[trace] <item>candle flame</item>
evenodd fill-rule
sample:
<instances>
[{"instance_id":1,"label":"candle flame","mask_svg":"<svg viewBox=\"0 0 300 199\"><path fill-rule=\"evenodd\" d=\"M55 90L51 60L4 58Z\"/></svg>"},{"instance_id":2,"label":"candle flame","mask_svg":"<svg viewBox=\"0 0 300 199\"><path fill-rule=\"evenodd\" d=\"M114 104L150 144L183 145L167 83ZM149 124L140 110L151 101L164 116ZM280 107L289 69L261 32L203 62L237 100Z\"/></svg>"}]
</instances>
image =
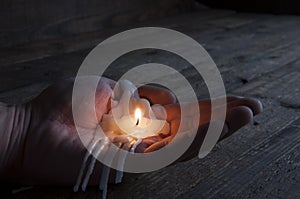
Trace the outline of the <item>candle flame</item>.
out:
<instances>
[{"instance_id":1,"label":"candle flame","mask_svg":"<svg viewBox=\"0 0 300 199\"><path fill-rule=\"evenodd\" d=\"M138 125L141 119L142 115L141 109L139 108L138 107L135 111L135 118L137 122L136 121L136 125Z\"/></svg>"}]
</instances>

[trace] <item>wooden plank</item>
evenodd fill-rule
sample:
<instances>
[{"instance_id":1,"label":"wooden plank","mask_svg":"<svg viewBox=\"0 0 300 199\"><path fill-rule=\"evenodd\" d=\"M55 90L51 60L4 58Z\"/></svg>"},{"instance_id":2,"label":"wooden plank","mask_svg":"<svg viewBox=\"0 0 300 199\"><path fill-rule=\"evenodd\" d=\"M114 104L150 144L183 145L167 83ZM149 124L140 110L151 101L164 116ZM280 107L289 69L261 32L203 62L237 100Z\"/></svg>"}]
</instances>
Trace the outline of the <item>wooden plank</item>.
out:
<instances>
[{"instance_id":1,"label":"wooden plank","mask_svg":"<svg viewBox=\"0 0 300 199\"><path fill-rule=\"evenodd\" d=\"M234 160L231 164L227 166L226 170L211 174L214 182L210 181L202 183L195 187L193 191L180 196L180 198L199 198L200 196L205 198L234 197L239 198L238 196L246 196L240 191L247 189L244 184L253 183L257 180L263 181L267 179L261 179L259 174L261 174L262 170L268 170L270 164L294 149L300 147L300 129L295 127L288 127L278 132L277 136L273 136L269 139L256 146L240 156L234 159ZM264 192L261 189L259 194L255 194L255 197L262 196L268 196L271 192ZM282 187L282 184L277 184L277 188ZM278 194L274 193L276 197L278 197ZM273 183L272 190L275 186ZM286 188L290 187L283 187Z\"/></svg>"},{"instance_id":2,"label":"wooden plank","mask_svg":"<svg viewBox=\"0 0 300 199\"><path fill-rule=\"evenodd\" d=\"M93 32L88 33L84 33L66 38L53 40L39 41L34 42L24 45L8 48L4 48L0 49L0 66L9 65L15 63L20 63L27 62L48 57L72 52L85 49L91 49L105 39L110 36L129 29L137 27L158 26L158 27L173 28L178 29L183 26L189 27L191 22L192 21L188 20L192 18L201 24L204 21L229 16L234 14L235 12L227 10L201 10L201 11L192 13L188 13L164 18L158 21L157 20L153 20L149 22L137 22L133 24L119 27L111 27L104 30ZM204 29L203 24L201 29ZM178 20L180 20L180 26Z\"/></svg>"},{"instance_id":3,"label":"wooden plank","mask_svg":"<svg viewBox=\"0 0 300 199\"><path fill-rule=\"evenodd\" d=\"M230 30L218 32L218 31L213 34L199 31L199 25L201 21L205 19L204 15L200 17L199 23L192 22L197 25L191 29L186 28L192 25L190 20L181 20L184 21L189 21L189 23L184 23L177 26L192 32L190 33L194 35L196 31L200 42L204 40L208 49L212 49L212 55L219 65L224 76L224 80L227 86L230 86L235 84L239 85L242 83L241 80L247 73L249 68L253 68L253 64L256 70L252 70L253 74L253 78L262 74L264 71L267 72L283 64L295 59L295 53L291 53L286 56L280 56L281 53L289 48L289 44L286 44L284 49L275 50L275 54L273 53L271 58L266 57L271 51L274 51L275 46L282 46L282 43L285 43L287 39L295 38L299 34L298 30L293 23L295 23L295 18L290 18L293 20L283 20L279 16L278 19L283 21L280 26L272 21L270 16L260 15L255 17L256 23L254 24L247 25L243 25L239 28L236 27ZM46 64L43 67L49 70L55 69L51 63L51 59L56 60L61 71L66 70L65 68L72 64L75 70L80 64L84 56L88 51L83 50L81 55L80 51L63 55L54 56L50 59L46 59L43 61L39 60L32 62L28 62L16 65L11 65L3 68L3 71L7 70L8 73L13 73L17 76L24 73L23 68L32 67L34 68ZM41 81L40 77L43 72L38 70L31 70L30 80L24 81L26 85ZM250 18L257 15L236 15L238 24L242 21L246 24ZM233 66L229 67L228 66L233 64L234 57L242 57L241 52L248 55L242 63L236 62ZM15 78L16 85L12 84L11 88L9 81L4 84L2 91L8 89L22 86ZM269 24L264 27L267 31L266 33L258 33L263 31L261 29L255 30L255 24L258 23L256 26L260 26L265 23ZM245 61L251 64L244 64L243 70L245 75L241 77L238 68ZM292 44L295 49L288 52L298 52L298 46L297 39L292 41ZM256 53L258 49L262 50L264 46L268 49L263 51L262 55ZM260 61L266 64L270 67L255 67L260 65ZM216 19L208 17L207 24ZM147 60L152 60L150 55L145 56ZM280 57L272 62L270 62L275 56ZM211 23L220 26L220 22L215 22ZM84 48L92 44L91 43L81 46ZM78 62L74 62L74 58L72 56L77 57ZM249 34L249 29L256 31ZM236 24L236 21L232 21L231 25ZM216 27L212 25L209 29L213 29ZM62 48L62 51L69 51L65 48ZM276 61L277 63L276 67L272 65ZM270 36L269 32L276 32ZM223 36L223 40L220 40L219 36ZM223 26L225 27L231 24L228 23ZM232 15L227 17L232 20ZM281 40L277 39L286 36ZM75 49L80 48L79 44ZM283 30L288 30L285 34ZM273 47L270 51L269 46ZM221 49L216 51L213 49ZM58 75L58 79L62 76ZM56 47L52 50L55 51ZM242 48L244 50L238 50ZM255 35L254 37L250 35Z\"/></svg>"},{"instance_id":4,"label":"wooden plank","mask_svg":"<svg viewBox=\"0 0 300 199\"><path fill-rule=\"evenodd\" d=\"M6 66L2 66L3 76L1 79L2 82L0 90L3 91L28 85L36 82L54 80L55 75L51 75L51 78L49 78L49 74L56 73L56 79L65 77L69 77L70 75L74 75L76 71L87 52L86 50L85 50L64 54L38 60L16 64ZM141 58L137 60L142 60L141 64L146 61L142 59L149 59L149 55L146 54ZM128 61L129 60L125 60L124 62L119 65L126 66ZM209 17L203 17L201 14L200 20L202 16L202 18L206 19ZM162 56L160 55L155 57L161 58ZM34 70L37 66L39 66L36 71ZM9 78L13 76L18 78ZM57 60L54 64L53 60ZM70 69L72 66L72 72Z\"/></svg>"},{"instance_id":5,"label":"wooden plank","mask_svg":"<svg viewBox=\"0 0 300 199\"><path fill-rule=\"evenodd\" d=\"M50 59L44 59L46 60L41 63L42 62L38 60L35 62L28 62L21 64L18 65L14 67L12 66L4 67L8 69L2 69L5 70L9 70L5 72L7 72L12 69L16 67L16 71L11 71L9 72L16 74L18 77L18 74L22 73L23 74L22 68L26 67L37 66L42 66L42 64L46 64L43 68L53 68L53 66L49 65L54 63L46 63L48 62L46 61ZM60 70L66 70L63 68L72 62L72 60L68 60L76 56L80 61L80 56L82 61L83 55L79 54L81 53L76 52L75 54L69 53L64 56L56 56L52 57L52 60L57 60L57 61L60 65ZM231 16L227 17L233 21L234 22L225 24L225 25L234 26L236 29L239 24L243 24L248 23L249 19L252 16L243 17L245 16L238 17L237 15L237 19L236 21L232 20ZM208 22L205 22L208 24L211 19L215 20L215 18L203 17L206 15L200 15L198 20L195 18L197 22L201 22L203 20L208 19ZM178 23L180 27L185 28L191 25L191 24L190 20L186 20L183 16L184 20L181 21L189 21L189 23ZM39 81L42 79L38 77L34 78L31 76L31 77L32 82L26 82L25 85ZM1 85L5 85L3 90L9 89L8 88L10 84L6 78L6 83ZM211 35L206 35L206 38L204 35L203 39L212 40L213 36ZM22 86L18 84L18 79L12 86L11 88L19 87ZM226 42L222 44L228 46L228 43L238 43L236 42L232 42L230 39ZM239 78L235 77L230 76L232 77L226 79L228 79L238 81L239 81ZM79 66L80 62L79 60L77 63L73 62L74 68L76 68L75 65ZM220 26L220 22L214 22L211 24L218 24L215 26ZM39 74L35 74L41 76L40 75L40 74L43 70L42 68L42 71L36 70L32 70L39 72ZM230 22L225 16L222 21L226 20ZM199 32L199 25L195 27L192 28L196 28ZM195 14L191 16L189 15L185 17L194 17L195 15ZM214 29L215 27L211 25L210 29ZM242 33L238 30L236 34L240 34ZM224 32L228 34L234 34L231 32ZM147 59L151 59L151 56L147 56ZM35 73L31 71L31 75L33 75ZM67 49L63 48L61 49L67 51ZM204 26L205 29L208 26ZM214 46L214 43L210 44ZM60 75L58 75L58 78L60 78ZM89 45L84 45L85 47ZM75 49L79 48L77 46ZM54 50L57 49L58 48L54 48ZM18 72L18 69L22 69L20 70ZM229 13L225 13L223 14L227 14ZM229 38L233 38L235 37L231 37ZM76 41L73 43L77 43ZM38 51L41 52L42 50ZM60 50L57 51L60 52ZM219 35L218 33L217 36ZM9 53L12 54L14 53ZM66 63L61 63L64 62ZM46 79L47 81L47 76Z\"/></svg>"},{"instance_id":6,"label":"wooden plank","mask_svg":"<svg viewBox=\"0 0 300 199\"><path fill-rule=\"evenodd\" d=\"M280 69L260 78L253 82L251 82L233 91L233 93L242 95L244 94L248 94L253 96L257 96L263 98L273 98L279 101L281 105L289 108L293 108L300 109L300 90L299 92L300 84L300 60L292 63L285 66Z\"/></svg>"},{"instance_id":7,"label":"wooden plank","mask_svg":"<svg viewBox=\"0 0 300 199\"><path fill-rule=\"evenodd\" d=\"M150 2L149 0L131 0L130 3L118 0L114 1L97 0L79 1L68 0L60 3L61 4L54 3L50 0L46 0L42 3L37 3L33 0L17 2L6 0L1 1L1 16L0 20L1 24L0 28L1 32L0 37L0 46L10 46L33 42L39 40L63 38L82 33L107 29L105 28L120 26L139 21L143 21L151 19L159 19L166 16L192 10L194 6L194 0L189 0L182 1L180 0L155 0Z\"/></svg>"},{"instance_id":8,"label":"wooden plank","mask_svg":"<svg viewBox=\"0 0 300 199\"><path fill-rule=\"evenodd\" d=\"M300 159L300 153L299 155L300 148L300 144L293 147L279 158L272 162L264 168L260 170L258 174L254 177L245 185L233 196L236 198L240 198L244 197L249 198L266 198L270 197L281 198L289 198L291 199L300 197L300 189L299 191L300 183L299 181L300 177L300 165L299 167Z\"/></svg>"},{"instance_id":9,"label":"wooden plank","mask_svg":"<svg viewBox=\"0 0 300 199\"><path fill-rule=\"evenodd\" d=\"M44 82L44 81L38 84L36 84L30 85L12 90L0 93L0 102L2 102L6 104L17 104L24 103L30 100L36 96L43 90L48 87L51 83L52 82Z\"/></svg>"},{"instance_id":10,"label":"wooden plank","mask_svg":"<svg viewBox=\"0 0 300 199\"><path fill-rule=\"evenodd\" d=\"M297 59L300 56L295 52L299 52L299 40L298 36L300 32L299 26L288 22L282 22L280 17L278 17L279 22L274 19L271 22L270 19L262 20L239 29L230 31L231 35L228 33L229 38L223 38L227 35L224 31L225 36L221 35L219 36L213 35L222 38L207 44L206 47L208 48L210 53L224 75L224 80L230 90L231 89L244 83L242 82L248 82L252 79L265 74ZM293 23L299 23L299 19L298 22Z\"/></svg>"},{"instance_id":11,"label":"wooden plank","mask_svg":"<svg viewBox=\"0 0 300 199\"><path fill-rule=\"evenodd\" d=\"M51 82L56 81L62 78L66 78L71 76L75 76L76 73L87 52L85 51L79 51L67 54L59 56L38 60L34 62L27 62L25 63L1 67L0 77L0 91L4 92L9 90L18 88L36 83L45 82Z\"/></svg>"}]
</instances>

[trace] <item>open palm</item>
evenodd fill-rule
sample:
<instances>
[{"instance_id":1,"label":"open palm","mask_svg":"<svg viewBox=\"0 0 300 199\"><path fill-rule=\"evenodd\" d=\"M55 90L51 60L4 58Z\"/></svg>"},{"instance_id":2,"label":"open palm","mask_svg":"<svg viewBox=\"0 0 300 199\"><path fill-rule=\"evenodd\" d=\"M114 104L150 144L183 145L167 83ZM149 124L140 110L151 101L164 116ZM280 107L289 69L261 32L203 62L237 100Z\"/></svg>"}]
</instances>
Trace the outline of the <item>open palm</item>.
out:
<instances>
[{"instance_id":1,"label":"open palm","mask_svg":"<svg viewBox=\"0 0 300 199\"><path fill-rule=\"evenodd\" d=\"M106 113L110 110L110 101L113 89L115 85L115 81L102 77L98 84L94 106L94 99L90 99L83 93L89 92L89 85L98 79L92 76L79 78L83 94L76 99L74 107L78 109L80 113L79 122L76 130L72 110L72 95L74 80L69 79L58 82L45 90L36 98L27 104L31 107L30 120L30 126L27 133L23 156L21 173L18 181L27 184L74 185L86 150L79 137L77 131L78 129L92 139L96 128L102 117ZM167 119L171 124L171 131L169 136L157 136L144 139L142 143L137 147L137 152L150 152L159 149L169 143L170 143L176 132L180 117L179 107L174 96L168 90L151 86L139 87L139 95L149 100L151 104L163 104L167 113ZM228 98L228 104L224 105L228 107L226 122L222 135L223 138L228 136L252 120L253 115L257 114L263 110L259 101L251 99L237 97L233 97ZM186 160L195 156L199 150L207 129L208 123L213 122L210 117L211 109L209 100L199 101L200 110L202 114L199 122L200 126L195 140L189 149L180 160ZM101 163L97 163L90 181L91 186L99 183L102 167Z\"/></svg>"}]
</instances>

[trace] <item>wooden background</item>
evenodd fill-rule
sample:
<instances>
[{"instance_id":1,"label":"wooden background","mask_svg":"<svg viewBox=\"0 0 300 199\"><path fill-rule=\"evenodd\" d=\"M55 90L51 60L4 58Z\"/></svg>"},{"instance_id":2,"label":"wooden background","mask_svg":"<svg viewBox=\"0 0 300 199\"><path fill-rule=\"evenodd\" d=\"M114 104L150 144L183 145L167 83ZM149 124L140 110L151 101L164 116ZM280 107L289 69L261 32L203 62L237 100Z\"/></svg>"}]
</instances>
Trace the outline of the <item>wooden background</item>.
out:
<instances>
[{"instance_id":1,"label":"wooden background","mask_svg":"<svg viewBox=\"0 0 300 199\"><path fill-rule=\"evenodd\" d=\"M106 0L45 0L41 1L37 0L2 0L0 3L0 47L5 47L22 44L39 40L64 38L82 33L103 30L106 28L123 26L130 23L152 19L170 15L192 9L194 0Z\"/></svg>"},{"instance_id":2,"label":"wooden background","mask_svg":"<svg viewBox=\"0 0 300 199\"><path fill-rule=\"evenodd\" d=\"M92 48L104 39L111 35L127 28L150 26L155 26L171 28L182 32L192 37L205 47L215 61L222 75L228 93L259 98L264 104L264 112L255 118L253 123L239 130L236 134L216 145L212 153L203 159L196 159L169 167L155 172L139 175L119 185L110 185L108 198L292 198L300 198L300 57L300 16L294 16L261 14L239 13L233 11L205 9L183 14L175 15L158 20L139 22L127 26L107 28L103 31L99 31L77 35L71 37L40 41L0 51L0 100L9 103L19 103L29 100L51 83L61 78L74 76L83 59ZM186 64L175 57L154 50L138 51L128 57L121 58L114 66L123 70L133 65L155 61L168 64L181 69L180 71L186 74L189 80L198 86L198 97L201 98L203 94L204 84L191 70L187 69ZM86 193L72 193L72 187L35 187L29 190L10 195L9 198L99 198L101 194L96 187L89 187ZM118 74L109 74L113 77Z\"/></svg>"}]
</instances>

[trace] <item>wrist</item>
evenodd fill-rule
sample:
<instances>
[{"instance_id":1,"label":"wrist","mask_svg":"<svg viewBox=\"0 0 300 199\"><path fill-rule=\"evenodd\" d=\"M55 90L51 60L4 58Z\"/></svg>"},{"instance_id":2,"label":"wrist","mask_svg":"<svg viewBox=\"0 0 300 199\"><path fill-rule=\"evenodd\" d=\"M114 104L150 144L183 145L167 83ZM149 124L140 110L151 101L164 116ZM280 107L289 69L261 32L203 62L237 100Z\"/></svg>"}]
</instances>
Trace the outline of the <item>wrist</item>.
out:
<instances>
[{"instance_id":1,"label":"wrist","mask_svg":"<svg viewBox=\"0 0 300 199\"><path fill-rule=\"evenodd\" d=\"M28 103L23 105L16 105L12 106L0 105L0 127L1 125L0 134L1 138L0 143L0 179L5 179L12 180L17 177L21 170L22 166L23 153L26 136L30 121L31 107Z\"/></svg>"}]
</instances>

